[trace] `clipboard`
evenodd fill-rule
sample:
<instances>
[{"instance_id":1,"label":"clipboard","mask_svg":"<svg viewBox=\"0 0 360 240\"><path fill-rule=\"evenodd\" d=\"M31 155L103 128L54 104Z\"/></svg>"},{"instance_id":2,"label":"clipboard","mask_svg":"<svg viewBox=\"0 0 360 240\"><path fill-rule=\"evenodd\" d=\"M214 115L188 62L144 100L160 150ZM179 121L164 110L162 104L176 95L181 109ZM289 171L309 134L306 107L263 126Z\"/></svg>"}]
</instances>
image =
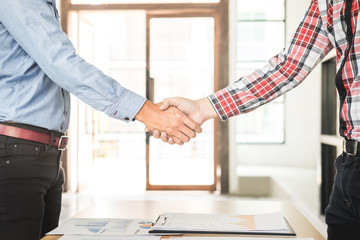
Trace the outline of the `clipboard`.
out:
<instances>
[{"instance_id":1,"label":"clipboard","mask_svg":"<svg viewBox=\"0 0 360 240\"><path fill-rule=\"evenodd\" d=\"M149 233L174 234L174 233L181 234L215 234L244 235L287 236L296 236L296 234L290 225L285 218L281 216L281 219L283 222L281 229L273 229L269 228L265 229L242 228L236 229L236 227L231 226L231 223L218 223L214 222L217 218L219 221L233 215L225 214L195 214L173 213L164 213L159 215L155 218ZM257 215L238 215L241 216L259 216ZM181 222L183 220L187 220L187 223ZM279 215L273 215L279 218ZM210 220L203 220L207 218Z\"/></svg>"}]
</instances>

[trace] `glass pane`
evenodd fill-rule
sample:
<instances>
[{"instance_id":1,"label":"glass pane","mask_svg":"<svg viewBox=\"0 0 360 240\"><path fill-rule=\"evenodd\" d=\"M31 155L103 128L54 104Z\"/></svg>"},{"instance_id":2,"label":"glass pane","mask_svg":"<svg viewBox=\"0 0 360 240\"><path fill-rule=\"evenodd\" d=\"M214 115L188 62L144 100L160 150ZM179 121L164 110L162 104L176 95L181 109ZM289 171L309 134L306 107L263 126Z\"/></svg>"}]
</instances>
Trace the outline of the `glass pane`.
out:
<instances>
[{"instance_id":1,"label":"glass pane","mask_svg":"<svg viewBox=\"0 0 360 240\"><path fill-rule=\"evenodd\" d=\"M214 18L153 18L150 23L150 74L154 78L155 98L155 102L161 101L164 97L181 96L193 99L197 99L208 95L213 92L214 76ZM150 183L154 185L210 185L214 183L213 129L213 121L208 121L203 126L203 132L190 142L182 146L174 146L166 145L157 139L150 139Z\"/></svg>"},{"instance_id":2,"label":"glass pane","mask_svg":"<svg viewBox=\"0 0 360 240\"><path fill-rule=\"evenodd\" d=\"M237 139L236 139L238 143L284 143L284 105L281 101L280 103L273 102L260 107L253 112L247 113L242 115L237 118Z\"/></svg>"},{"instance_id":3,"label":"glass pane","mask_svg":"<svg viewBox=\"0 0 360 240\"><path fill-rule=\"evenodd\" d=\"M268 59L280 52L284 47L284 22L238 22L238 26L237 55L237 61L263 61Z\"/></svg>"},{"instance_id":4,"label":"glass pane","mask_svg":"<svg viewBox=\"0 0 360 240\"><path fill-rule=\"evenodd\" d=\"M79 11L78 20L79 31L78 38L79 54L99 68L105 73L121 83L121 85L145 97L146 87L145 83L146 69L146 15L144 11ZM94 181L92 186L97 193L113 193L113 189L129 193L134 192L144 191L146 182L145 165L145 136L144 127L140 122L126 123L109 117L101 112L86 112L87 118L86 125L88 129L92 128L95 133L93 137L94 151L89 151L89 145L85 143L84 147L90 155L85 158L94 166L92 172ZM132 30L136 27L136 31Z\"/></svg>"},{"instance_id":5,"label":"glass pane","mask_svg":"<svg viewBox=\"0 0 360 240\"><path fill-rule=\"evenodd\" d=\"M243 76L246 76L253 73L256 69L263 68L267 63L268 62L263 62L259 61L261 62L241 62L237 63L237 76L241 76L239 78ZM284 102L284 98L282 95L271 102L279 102L283 103Z\"/></svg>"},{"instance_id":6,"label":"glass pane","mask_svg":"<svg viewBox=\"0 0 360 240\"><path fill-rule=\"evenodd\" d=\"M284 14L284 10L285 4L284 0L259 0L255 1L243 0L238 0L237 4L238 12L238 19L241 20L285 20Z\"/></svg>"},{"instance_id":7,"label":"glass pane","mask_svg":"<svg viewBox=\"0 0 360 240\"><path fill-rule=\"evenodd\" d=\"M237 66L236 64L237 70L237 76L245 76L250 74L254 72L255 70L263 67L266 66L267 62L265 61L260 61L256 62L237 62Z\"/></svg>"},{"instance_id":8,"label":"glass pane","mask_svg":"<svg viewBox=\"0 0 360 240\"><path fill-rule=\"evenodd\" d=\"M284 96L282 96L277 98L270 103L260 107L253 112L248 113L241 115L237 117L237 139L236 137L238 143L280 143L284 142ZM245 76L254 72L256 69L264 67L267 63L265 62L241 62L237 64L237 70L238 76Z\"/></svg>"},{"instance_id":9,"label":"glass pane","mask_svg":"<svg viewBox=\"0 0 360 240\"><path fill-rule=\"evenodd\" d=\"M270 1L264 0L256 1L237 0L238 12L237 67L237 73L239 77L253 73L257 69L264 67L270 58L277 54L284 48L285 30L285 0L279 0ZM250 113L244 114L237 118L237 143L280 143L284 142L284 97L279 97L270 103L263 106Z\"/></svg>"},{"instance_id":10,"label":"glass pane","mask_svg":"<svg viewBox=\"0 0 360 240\"><path fill-rule=\"evenodd\" d=\"M220 1L221 0L71 0L71 3L74 4L126 4L145 3L216 3Z\"/></svg>"}]
</instances>

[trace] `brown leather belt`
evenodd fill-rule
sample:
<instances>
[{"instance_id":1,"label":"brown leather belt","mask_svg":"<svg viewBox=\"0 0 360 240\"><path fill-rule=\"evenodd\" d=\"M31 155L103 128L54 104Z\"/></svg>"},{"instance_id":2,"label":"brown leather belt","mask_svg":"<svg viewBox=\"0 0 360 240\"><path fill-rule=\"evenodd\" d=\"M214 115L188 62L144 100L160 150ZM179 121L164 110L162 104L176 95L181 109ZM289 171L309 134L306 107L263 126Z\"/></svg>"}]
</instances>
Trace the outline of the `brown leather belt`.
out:
<instances>
[{"instance_id":1,"label":"brown leather belt","mask_svg":"<svg viewBox=\"0 0 360 240\"><path fill-rule=\"evenodd\" d=\"M60 137L56 136L53 136L49 134L42 133L35 131L17 127L6 125L4 125L0 124L0 134L3 135L11 137L23 139L35 142L51 145L58 148L58 150L64 150L67 148L68 142L68 136L64 135Z\"/></svg>"}]
</instances>

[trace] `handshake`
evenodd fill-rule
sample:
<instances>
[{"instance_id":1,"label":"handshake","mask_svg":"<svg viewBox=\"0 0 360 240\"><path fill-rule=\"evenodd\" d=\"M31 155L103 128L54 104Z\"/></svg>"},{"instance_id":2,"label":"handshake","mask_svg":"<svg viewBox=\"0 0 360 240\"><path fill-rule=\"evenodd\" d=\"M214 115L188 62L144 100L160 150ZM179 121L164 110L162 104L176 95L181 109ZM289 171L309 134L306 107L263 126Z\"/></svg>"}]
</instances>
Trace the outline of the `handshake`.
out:
<instances>
[{"instance_id":1,"label":"handshake","mask_svg":"<svg viewBox=\"0 0 360 240\"><path fill-rule=\"evenodd\" d=\"M196 100L194 100L178 97L164 99L162 103L155 104L147 100L144 105L135 117L135 119L143 123L146 127L146 131L153 133L154 138L159 138L163 141L170 144L176 144L181 145L193 138L195 138L197 133L202 133L201 125L207 120L217 117L217 113L210 102L207 98L203 98Z\"/></svg>"}]
</instances>

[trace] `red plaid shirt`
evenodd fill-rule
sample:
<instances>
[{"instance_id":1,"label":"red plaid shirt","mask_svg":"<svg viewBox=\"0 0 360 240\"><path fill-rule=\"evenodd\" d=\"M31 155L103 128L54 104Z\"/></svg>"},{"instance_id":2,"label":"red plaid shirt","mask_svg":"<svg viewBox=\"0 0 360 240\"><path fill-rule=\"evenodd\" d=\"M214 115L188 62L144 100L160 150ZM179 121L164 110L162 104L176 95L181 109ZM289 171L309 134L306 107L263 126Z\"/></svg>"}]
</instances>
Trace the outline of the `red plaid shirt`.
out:
<instances>
[{"instance_id":1,"label":"red plaid shirt","mask_svg":"<svg viewBox=\"0 0 360 240\"><path fill-rule=\"evenodd\" d=\"M304 18L292 39L285 49L277 55L270 59L268 65L263 68L257 70L251 74L243 77L227 87L216 92L208 97L222 120L244 113L251 111L262 105L271 101L283 94L299 85L316 66L329 52L332 48L336 48L337 71L338 70L345 56L345 51L349 45L346 36L345 9L345 0L313 0ZM351 19L354 36L349 56L346 60L342 75L342 83L344 88L345 100L341 109L341 117L343 125L341 129L341 135L345 136L350 139L360 140L360 31L356 30L359 5L358 0L353 0L351 11Z\"/></svg>"}]
</instances>

